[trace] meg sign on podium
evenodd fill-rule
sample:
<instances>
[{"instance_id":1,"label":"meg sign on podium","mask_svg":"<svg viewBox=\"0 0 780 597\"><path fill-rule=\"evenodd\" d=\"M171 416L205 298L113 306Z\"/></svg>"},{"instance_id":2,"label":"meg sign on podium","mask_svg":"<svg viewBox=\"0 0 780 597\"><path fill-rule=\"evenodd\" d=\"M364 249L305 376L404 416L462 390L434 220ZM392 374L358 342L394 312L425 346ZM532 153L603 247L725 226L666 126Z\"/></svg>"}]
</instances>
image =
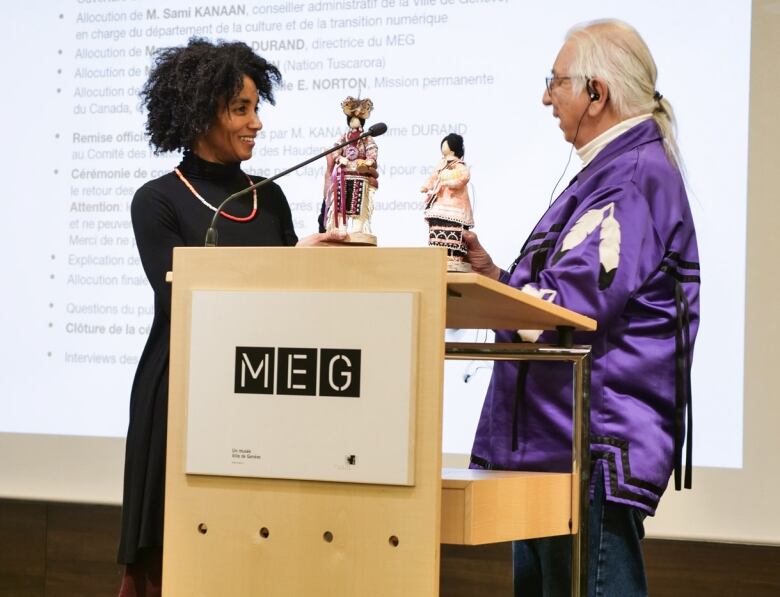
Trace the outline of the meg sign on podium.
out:
<instances>
[{"instance_id":1,"label":"meg sign on podium","mask_svg":"<svg viewBox=\"0 0 780 597\"><path fill-rule=\"evenodd\" d=\"M414 369L417 321L417 296L413 292L276 292L195 290L192 295L192 307L186 453L186 473L195 474L407 485L414 485L413 449L416 373Z\"/></svg>"}]
</instances>

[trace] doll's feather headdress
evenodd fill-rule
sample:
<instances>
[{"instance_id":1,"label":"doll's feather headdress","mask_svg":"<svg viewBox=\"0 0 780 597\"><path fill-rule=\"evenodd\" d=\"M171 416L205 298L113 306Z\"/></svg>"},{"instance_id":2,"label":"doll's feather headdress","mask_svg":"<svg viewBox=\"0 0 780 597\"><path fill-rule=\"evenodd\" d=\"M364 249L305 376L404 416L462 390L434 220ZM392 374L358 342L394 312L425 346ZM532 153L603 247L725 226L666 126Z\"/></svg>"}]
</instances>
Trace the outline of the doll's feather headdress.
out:
<instances>
[{"instance_id":1,"label":"doll's feather headdress","mask_svg":"<svg viewBox=\"0 0 780 597\"><path fill-rule=\"evenodd\" d=\"M373 103L369 98L361 99L357 99L349 95L341 104L342 109L345 115L349 117L356 117L365 120L370 116L373 108Z\"/></svg>"}]
</instances>

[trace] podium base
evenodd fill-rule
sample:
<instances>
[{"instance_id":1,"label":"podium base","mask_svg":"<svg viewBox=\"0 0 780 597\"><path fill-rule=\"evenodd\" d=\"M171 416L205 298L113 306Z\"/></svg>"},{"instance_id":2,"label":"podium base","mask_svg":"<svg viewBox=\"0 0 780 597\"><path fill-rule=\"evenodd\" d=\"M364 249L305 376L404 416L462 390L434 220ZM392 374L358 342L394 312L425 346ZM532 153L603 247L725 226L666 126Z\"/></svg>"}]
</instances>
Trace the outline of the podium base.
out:
<instances>
[{"instance_id":1,"label":"podium base","mask_svg":"<svg viewBox=\"0 0 780 597\"><path fill-rule=\"evenodd\" d=\"M470 264L466 262L460 261L448 261L447 266L447 271L457 273L468 273L472 272L472 268Z\"/></svg>"},{"instance_id":2,"label":"podium base","mask_svg":"<svg viewBox=\"0 0 780 597\"><path fill-rule=\"evenodd\" d=\"M342 240L337 240L329 241L323 244L334 246L370 246L377 247L377 238L375 235L364 233L350 233Z\"/></svg>"}]
</instances>

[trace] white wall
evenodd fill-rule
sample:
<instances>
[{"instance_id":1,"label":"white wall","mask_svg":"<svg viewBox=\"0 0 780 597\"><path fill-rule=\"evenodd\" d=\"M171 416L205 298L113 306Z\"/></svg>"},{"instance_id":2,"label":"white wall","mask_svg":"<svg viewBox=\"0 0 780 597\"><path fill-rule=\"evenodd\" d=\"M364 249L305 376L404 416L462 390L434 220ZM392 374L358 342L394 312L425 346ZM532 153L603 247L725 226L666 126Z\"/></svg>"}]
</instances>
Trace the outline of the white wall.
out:
<instances>
[{"instance_id":1,"label":"white wall","mask_svg":"<svg viewBox=\"0 0 780 597\"><path fill-rule=\"evenodd\" d=\"M694 490L677 493L668 491L654 519L647 523L647 530L652 536L780 544L780 518L776 515L780 490L780 434L777 427L780 420L780 391L778 383L778 365L780 333L780 290L778 256L780 252L780 195L777 181L780 164L780 112L780 3L776 0L753 0L750 106L747 243L744 430L744 459L742 469L721 469L697 468L694 472ZM717 102L720 95L729 93L729 81L698 81L702 92L702 101ZM724 113L722 121L712 123L714 129L727 126L729 115ZM728 377L729 371L710 371L707 375ZM725 344L721 349L728 354L730 347Z\"/></svg>"}]
</instances>

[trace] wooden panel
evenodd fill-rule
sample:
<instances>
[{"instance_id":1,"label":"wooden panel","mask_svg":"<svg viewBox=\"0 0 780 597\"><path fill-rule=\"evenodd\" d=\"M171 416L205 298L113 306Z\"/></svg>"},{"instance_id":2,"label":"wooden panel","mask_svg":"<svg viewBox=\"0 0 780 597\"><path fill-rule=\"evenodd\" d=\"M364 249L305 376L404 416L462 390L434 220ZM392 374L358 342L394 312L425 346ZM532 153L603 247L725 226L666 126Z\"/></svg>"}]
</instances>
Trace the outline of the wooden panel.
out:
<instances>
[{"instance_id":1,"label":"wooden panel","mask_svg":"<svg viewBox=\"0 0 780 597\"><path fill-rule=\"evenodd\" d=\"M511 543L496 543L478 546L442 545L440 597L510 597L513 592Z\"/></svg>"},{"instance_id":2,"label":"wooden panel","mask_svg":"<svg viewBox=\"0 0 780 597\"><path fill-rule=\"evenodd\" d=\"M48 506L48 528L47 555L49 559L71 559L83 561L106 562L114 564L116 560L117 534L120 527L121 509L113 506L103 506L55 503Z\"/></svg>"},{"instance_id":3,"label":"wooden panel","mask_svg":"<svg viewBox=\"0 0 780 597\"><path fill-rule=\"evenodd\" d=\"M650 595L657 597L676 597L682 595L717 597L747 596L752 597L777 597L780 593L780 547L650 539L642 542Z\"/></svg>"},{"instance_id":4,"label":"wooden panel","mask_svg":"<svg viewBox=\"0 0 780 597\"><path fill-rule=\"evenodd\" d=\"M653 597L706 596L727 596L774 597L780 594L780 546L767 546L647 539L642 542L650 592ZM43 597L46 568L46 503L0 500L0 597ZM441 597L488 597L512 595L511 546L508 542L477 546L443 545L441 549ZM79 535L81 541L99 546L99 560L113 560L120 527L108 521L119 519L120 508L84 505L77 526L85 531ZM103 580L99 562L81 561L78 575L83 581L81 595L114 597L118 591L119 580L109 588ZM88 546L83 549L77 548L73 555L98 557L97 550ZM105 516L105 524L93 524L88 521L94 511L96 517ZM63 573L71 570L67 553L62 552ZM56 584L50 582L47 597L58 596Z\"/></svg>"},{"instance_id":5,"label":"wooden panel","mask_svg":"<svg viewBox=\"0 0 780 597\"><path fill-rule=\"evenodd\" d=\"M45 597L83 597L87 595L91 597L114 597L118 594L121 583L122 573L120 568L117 564L83 561L67 560L52 562L52 568L47 571Z\"/></svg>"},{"instance_id":6,"label":"wooden panel","mask_svg":"<svg viewBox=\"0 0 780 597\"><path fill-rule=\"evenodd\" d=\"M166 597L209 595L315 595L438 596L441 450L441 396L443 381L445 282L446 251L435 249L326 248L261 248L175 249L174 272L168 458L163 580ZM190 294L193 289L320 291L412 291L420 294L415 426L415 486L408 487L183 475L189 347ZM362 326L371 334L370 321L352 321L343 313L345 325Z\"/></svg>"},{"instance_id":7,"label":"wooden panel","mask_svg":"<svg viewBox=\"0 0 780 597\"><path fill-rule=\"evenodd\" d=\"M441 543L472 545L568 534L570 530L572 475L567 473L543 473L508 471L487 471L463 469L444 469L442 475L442 524Z\"/></svg>"},{"instance_id":8,"label":"wooden panel","mask_svg":"<svg viewBox=\"0 0 780 597\"><path fill-rule=\"evenodd\" d=\"M780 546L764 546L652 539L645 539L642 543L650 596L656 597L742 597L775 597L780 594ZM512 594L511 542L472 547L451 545L442 545L441 597L487 597Z\"/></svg>"},{"instance_id":9,"label":"wooden panel","mask_svg":"<svg viewBox=\"0 0 780 597\"><path fill-rule=\"evenodd\" d=\"M597 328L594 320L496 281L475 273L447 273L447 288L448 292L446 322L447 328L512 329L537 329L552 330L559 326L571 326L578 330L592 331Z\"/></svg>"},{"instance_id":10,"label":"wooden panel","mask_svg":"<svg viewBox=\"0 0 780 597\"><path fill-rule=\"evenodd\" d=\"M44 593L46 565L46 504L9 500L0 500L0 597L43 597Z\"/></svg>"},{"instance_id":11,"label":"wooden panel","mask_svg":"<svg viewBox=\"0 0 780 597\"><path fill-rule=\"evenodd\" d=\"M120 585L123 568L116 563L116 553L120 523L121 510L116 507L53 503L49 505L46 553L47 566L46 597L79 597L84 595L101 596L116 595Z\"/></svg>"}]
</instances>

